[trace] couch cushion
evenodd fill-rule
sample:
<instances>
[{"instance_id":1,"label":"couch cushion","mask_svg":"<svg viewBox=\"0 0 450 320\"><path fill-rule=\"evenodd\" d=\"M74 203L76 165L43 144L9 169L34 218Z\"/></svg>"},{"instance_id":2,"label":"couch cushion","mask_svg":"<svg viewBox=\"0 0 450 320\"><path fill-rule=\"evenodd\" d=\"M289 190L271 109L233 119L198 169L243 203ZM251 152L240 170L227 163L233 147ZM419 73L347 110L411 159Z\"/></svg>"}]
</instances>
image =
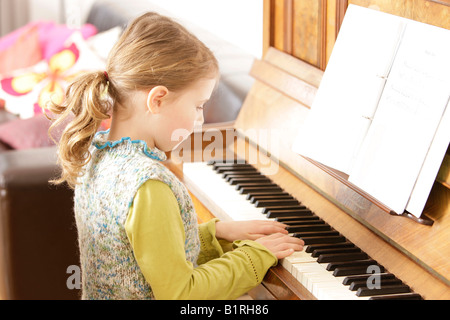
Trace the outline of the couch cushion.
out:
<instances>
[{"instance_id":1,"label":"couch cushion","mask_svg":"<svg viewBox=\"0 0 450 320\"><path fill-rule=\"evenodd\" d=\"M2 51L0 51L0 74L6 74L14 70L31 66L39 62L43 58L39 41L39 33L37 27L31 27L23 32L19 37L14 44Z\"/></svg>"},{"instance_id":2,"label":"couch cushion","mask_svg":"<svg viewBox=\"0 0 450 320\"><path fill-rule=\"evenodd\" d=\"M64 96L64 91L68 84L77 76L84 72L92 70L103 70L106 63L94 53L92 51L80 33L74 33L66 44L64 48L52 56L48 62L44 60L29 68L18 70L10 75L0 79L0 97L6 101L5 106L6 110L14 114L18 115L23 119L32 118L35 114L43 112L42 110L51 99L56 103L62 103Z\"/></svg>"},{"instance_id":3,"label":"couch cushion","mask_svg":"<svg viewBox=\"0 0 450 320\"><path fill-rule=\"evenodd\" d=\"M75 30L70 28L65 25L55 24L54 22L36 21L37 22L32 22L0 38L0 52L14 45L16 42L24 32L32 28L37 28L39 35L39 42L42 52L42 56L44 59L48 59L63 48L66 40L73 34ZM90 24L85 24L79 30L85 39L89 38L97 33L96 27Z\"/></svg>"},{"instance_id":4,"label":"couch cushion","mask_svg":"<svg viewBox=\"0 0 450 320\"><path fill-rule=\"evenodd\" d=\"M12 121L17 119L18 118L17 116L12 114L1 108L0 109L0 125L9 121Z\"/></svg>"},{"instance_id":5,"label":"couch cushion","mask_svg":"<svg viewBox=\"0 0 450 320\"><path fill-rule=\"evenodd\" d=\"M24 149L45 147L54 145L54 142L49 138L47 133L51 122L46 118L44 114L39 114L32 118L24 120L22 119L18 119L4 123L0 125L0 142L15 149Z\"/></svg>"}]
</instances>

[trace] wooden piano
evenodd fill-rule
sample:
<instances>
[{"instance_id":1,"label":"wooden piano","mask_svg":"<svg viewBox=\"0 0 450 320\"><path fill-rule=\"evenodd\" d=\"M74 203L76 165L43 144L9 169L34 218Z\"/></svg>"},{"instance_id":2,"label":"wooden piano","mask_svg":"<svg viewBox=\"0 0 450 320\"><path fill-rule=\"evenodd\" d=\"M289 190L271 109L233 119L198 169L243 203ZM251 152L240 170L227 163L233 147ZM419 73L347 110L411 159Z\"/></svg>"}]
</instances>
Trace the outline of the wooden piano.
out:
<instances>
[{"instance_id":1,"label":"wooden piano","mask_svg":"<svg viewBox=\"0 0 450 320\"><path fill-rule=\"evenodd\" d=\"M305 119L323 75L322 71L302 61L270 47L263 60L256 60L250 73L256 80L245 101L237 120L232 124L203 128L173 152L167 165L186 185L192 196L200 221L206 221L213 217L224 219L241 219L268 218L262 211L266 208L250 202L248 193L240 194L237 189L223 178L225 171L216 169L207 161L214 160L218 162L238 160L241 166L237 173L251 171L266 180L258 182L265 185L267 178L276 186L274 193L259 194L260 204L270 196L282 195L280 207L285 205L291 210L305 216L309 222L302 224L311 225L312 220L320 221L322 227L307 230L305 237L312 240L311 246L318 244L316 250L327 258L333 245L325 246L328 240L315 242L321 234L310 230L326 230L324 235L332 242L338 238L354 249L339 251L345 261L339 266L339 260L321 260L338 262L333 272L324 269L332 263L318 262L319 256L313 259L316 264L325 270L326 276L338 279L338 286L345 287L345 293L330 294L316 291L321 287L304 278L301 268L294 268L295 262L282 261L268 272L262 284L249 293L255 299L315 299L322 298L339 299L372 297L364 287L367 279L366 268L362 271L366 278L351 270L360 268L359 260L372 260L381 268L380 273L391 275L398 282L381 282L381 288L401 287L399 292L409 292L407 297L427 299L450 299L450 189L448 183L448 164L443 166L440 175L446 181L436 181L421 222L403 216L391 215L389 209L348 182L346 176L291 151L291 146L296 135L299 123ZM271 143L254 132L269 132L278 134L279 139ZM302 209L297 211L292 202L283 202L293 198ZM245 168L241 160L251 165L250 170ZM379 293L375 297L387 298L386 293ZM232 199L246 202L232 205ZM335 277L336 268L344 272ZM346 285L342 283L345 278L350 279ZM265 203L271 209L271 201Z\"/></svg>"}]
</instances>

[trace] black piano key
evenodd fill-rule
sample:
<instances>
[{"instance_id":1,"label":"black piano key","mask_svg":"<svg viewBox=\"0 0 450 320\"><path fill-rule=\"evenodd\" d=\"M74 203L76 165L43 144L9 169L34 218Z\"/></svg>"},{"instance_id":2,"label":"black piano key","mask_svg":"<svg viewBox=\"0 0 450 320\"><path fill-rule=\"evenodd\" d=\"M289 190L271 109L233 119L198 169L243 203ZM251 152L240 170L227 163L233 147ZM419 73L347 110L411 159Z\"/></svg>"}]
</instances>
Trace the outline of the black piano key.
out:
<instances>
[{"instance_id":1,"label":"black piano key","mask_svg":"<svg viewBox=\"0 0 450 320\"><path fill-rule=\"evenodd\" d=\"M364 272L360 273L361 274L367 274L367 268L370 266L377 266L380 268L380 272L383 272L384 268L383 267L378 265L378 264L375 260L368 258L370 259L360 260L348 261L330 262L327 266L327 270L329 271L333 271L339 268L356 267L360 267L364 268Z\"/></svg>"},{"instance_id":2,"label":"black piano key","mask_svg":"<svg viewBox=\"0 0 450 320\"><path fill-rule=\"evenodd\" d=\"M334 270L333 275L336 277L354 275L366 274L368 273L367 271L368 267L366 266L357 266L355 267L339 267ZM381 272L384 272L383 269L381 269Z\"/></svg>"},{"instance_id":3,"label":"black piano key","mask_svg":"<svg viewBox=\"0 0 450 320\"><path fill-rule=\"evenodd\" d=\"M313 250L312 257L318 258L320 255L324 254L349 253L361 252L361 250L359 248L355 247L350 247L348 248L336 248L320 249Z\"/></svg>"},{"instance_id":4,"label":"black piano key","mask_svg":"<svg viewBox=\"0 0 450 320\"><path fill-rule=\"evenodd\" d=\"M257 197L250 197L249 201L251 202L249 203L255 204L259 201L278 200L287 200L296 201L296 199L289 195L280 195L279 197L269 196L265 197L261 196Z\"/></svg>"},{"instance_id":5,"label":"black piano key","mask_svg":"<svg viewBox=\"0 0 450 320\"><path fill-rule=\"evenodd\" d=\"M277 190L275 191L269 192L265 191L259 192L251 192L247 193L247 200L254 196L264 196L262 195L269 196L286 195L288 195L289 194L282 190Z\"/></svg>"},{"instance_id":6,"label":"black piano key","mask_svg":"<svg viewBox=\"0 0 450 320\"><path fill-rule=\"evenodd\" d=\"M368 286L367 281L356 281L352 282L349 288L349 290L353 291L357 291L360 288L367 288ZM380 279L380 286L394 285L398 285L402 284L402 281L398 279L394 278L395 279Z\"/></svg>"},{"instance_id":7,"label":"black piano key","mask_svg":"<svg viewBox=\"0 0 450 320\"><path fill-rule=\"evenodd\" d=\"M295 233L300 235L306 232L310 232L323 231L321 232L327 231L331 231L331 227L329 225L321 224L308 224L311 222L305 222L305 224L301 224L291 225L289 223L287 228L286 228L289 233Z\"/></svg>"},{"instance_id":8,"label":"black piano key","mask_svg":"<svg viewBox=\"0 0 450 320\"><path fill-rule=\"evenodd\" d=\"M232 185L244 185L248 183L255 183L259 184L264 183L271 183L273 182L269 179L263 176L255 176L253 177L235 178L231 179L228 181L227 182Z\"/></svg>"},{"instance_id":9,"label":"black piano key","mask_svg":"<svg viewBox=\"0 0 450 320\"><path fill-rule=\"evenodd\" d=\"M292 196L288 193L283 191L281 192L279 192L271 194L263 193L259 193L255 192L255 193L248 193L246 199L250 201L255 198L260 198L258 197L264 198L268 198L285 197L290 197Z\"/></svg>"},{"instance_id":10,"label":"black piano key","mask_svg":"<svg viewBox=\"0 0 450 320\"><path fill-rule=\"evenodd\" d=\"M292 206L299 205L299 202L295 199L278 199L276 200L260 200L256 201L255 206L259 208L263 208L274 206Z\"/></svg>"},{"instance_id":11,"label":"black piano key","mask_svg":"<svg viewBox=\"0 0 450 320\"><path fill-rule=\"evenodd\" d=\"M407 293L405 294L385 295L378 296L374 296L368 299L371 300L423 300L422 296L418 294L414 293Z\"/></svg>"},{"instance_id":12,"label":"black piano key","mask_svg":"<svg viewBox=\"0 0 450 320\"><path fill-rule=\"evenodd\" d=\"M247 198L247 200L250 200L255 197L270 197L287 196L291 196L290 194L284 191L280 191L282 192L276 192L272 194L270 194L262 192L254 192L248 193Z\"/></svg>"},{"instance_id":13,"label":"black piano key","mask_svg":"<svg viewBox=\"0 0 450 320\"><path fill-rule=\"evenodd\" d=\"M265 177L258 172L236 172L232 171L234 172L227 172L222 174L222 178L226 181L228 182L230 180L236 178L241 178L260 177Z\"/></svg>"},{"instance_id":14,"label":"black piano key","mask_svg":"<svg viewBox=\"0 0 450 320\"><path fill-rule=\"evenodd\" d=\"M327 230L331 230L331 226L330 226L324 221L319 218L319 219L314 220L306 219L296 219L288 221L288 224L293 226L296 225L300 226L311 225L326 226L327 228ZM307 216L303 218L316 218L313 216Z\"/></svg>"},{"instance_id":15,"label":"black piano key","mask_svg":"<svg viewBox=\"0 0 450 320\"><path fill-rule=\"evenodd\" d=\"M231 176L254 177L262 177L269 178L258 171L254 169L250 168L246 170L241 169L243 168L237 168L239 169L235 170L234 169L221 173L222 177L226 178L228 178Z\"/></svg>"},{"instance_id":16,"label":"black piano key","mask_svg":"<svg viewBox=\"0 0 450 320\"><path fill-rule=\"evenodd\" d=\"M339 236L339 232L335 231L309 231L311 232L294 233L293 236L302 239L306 238L319 237L329 237Z\"/></svg>"},{"instance_id":17,"label":"black piano key","mask_svg":"<svg viewBox=\"0 0 450 320\"><path fill-rule=\"evenodd\" d=\"M269 213L270 212L274 212L291 211L295 211L293 210L299 211L312 213L313 212L306 207L300 204L301 205L287 206L274 206L266 207L261 211L265 214Z\"/></svg>"},{"instance_id":18,"label":"black piano key","mask_svg":"<svg viewBox=\"0 0 450 320\"><path fill-rule=\"evenodd\" d=\"M241 177L256 176L262 176L262 174L260 172L256 171L228 171L222 174L222 178L226 180L231 177L236 177L243 176Z\"/></svg>"},{"instance_id":19,"label":"black piano key","mask_svg":"<svg viewBox=\"0 0 450 320\"><path fill-rule=\"evenodd\" d=\"M319 244L332 243L341 243L346 241L345 237L341 236L335 236L325 237L316 236L312 237L299 237L304 241L305 245Z\"/></svg>"},{"instance_id":20,"label":"black piano key","mask_svg":"<svg viewBox=\"0 0 450 320\"><path fill-rule=\"evenodd\" d=\"M257 172L257 169L254 168L250 166L251 167L220 167L214 170L218 173L221 174L222 174L226 172L233 172L246 171L250 171Z\"/></svg>"},{"instance_id":21,"label":"black piano key","mask_svg":"<svg viewBox=\"0 0 450 320\"><path fill-rule=\"evenodd\" d=\"M269 213L267 213L267 218L274 218L290 216L300 216L298 215L307 216L313 216L313 214L311 211L307 210L282 210L278 211L269 211Z\"/></svg>"},{"instance_id":22,"label":"black piano key","mask_svg":"<svg viewBox=\"0 0 450 320\"><path fill-rule=\"evenodd\" d=\"M254 182L244 182L236 184L236 190L239 190L243 188L250 188L254 187L258 188L271 187L276 187L277 189L281 189L278 185L270 181L262 181L260 182L256 181Z\"/></svg>"},{"instance_id":23,"label":"black piano key","mask_svg":"<svg viewBox=\"0 0 450 320\"><path fill-rule=\"evenodd\" d=\"M244 164L228 163L217 163L212 165L213 170L224 169L233 169L248 168L252 170L254 169L257 170L252 165L243 163Z\"/></svg>"},{"instance_id":24,"label":"black piano key","mask_svg":"<svg viewBox=\"0 0 450 320\"><path fill-rule=\"evenodd\" d=\"M282 223L288 223L296 221L320 221L320 218L316 216L297 216L293 215L295 216L281 217L274 218L276 219L274 220Z\"/></svg>"},{"instance_id":25,"label":"black piano key","mask_svg":"<svg viewBox=\"0 0 450 320\"><path fill-rule=\"evenodd\" d=\"M261 180L266 180L271 181L269 178L263 175L259 174L252 174L254 175L248 174L250 175L241 174L237 172L227 176L226 180L230 183L233 179L234 180L242 179L242 181L247 181L251 182L254 180L258 181Z\"/></svg>"},{"instance_id":26,"label":"black piano key","mask_svg":"<svg viewBox=\"0 0 450 320\"><path fill-rule=\"evenodd\" d=\"M309 225L312 226L316 226L323 230L324 231L331 230L331 227L328 225L322 220L304 220L299 219L295 220L289 220L285 222L284 223L290 226L305 226ZM314 231L318 231L320 230L316 230Z\"/></svg>"},{"instance_id":27,"label":"black piano key","mask_svg":"<svg viewBox=\"0 0 450 320\"><path fill-rule=\"evenodd\" d=\"M365 274L361 275L357 275L347 276L343 281L343 285L351 285L352 282L359 281L367 281L371 276L372 278L373 274ZM381 279L394 279L396 278L395 275L394 275L390 273L384 273L380 274L377 274L377 278L378 277Z\"/></svg>"},{"instance_id":28,"label":"black piano key","mask_svg":"<svg viewBox=\"0 0 450 320\"><path fill-rule=\"evenodd\" d=\"M368 258L367 254L363 252L358 252L354 253L344 253L328 254L324 254L320 255L318 259L318 263L322 263L341 262L352 261L363 260Z\"/></svg>"},{"instance_id":29,"label":"black piano key","mask_svg":"<svg viewBox=\"0 0 450 320\"><path fill-rule=\"evenodd\" d=\"M257 192L261 193L264 192L269 194L278 191L283 191L280 187L274 186L263 186L255 187L257 186L253 186L251 187L245 187L235 188L240 191L238 192L241 194L248 194L252 192Z\"/></svg>"},{"instance_id":30,"label":"black piano key","mask_svg":"<svg viewBox=\"0 0 450 320\"><path fill-rule=\"evenodd\" d=\"M255 203L256 201L265 200L279 200L283 199L288 200L295 200L295 198L290 195L286 193L282 194L276 195L257 195L259 196L252 195L248 195L247 198L251 203Z\"/></svg>"},{"instance_id":31,"label":"black piano key","mask_svg":"<svg viewBox=\"0 0 450 320\"><path fill-rule=\"evenodd\" d=\"M305 251L308 253L312 253L316 250L325 249L342 248L346 248L355 247L355 245L349 242L343 242L345 243L327 244L321 244L311 245L307 247L306 247Z\"/></svg>"},{"instance_id":32,"label":"black piano key","mask_svg":"<svg viewBox=\"0 0 450 320\"><path fill-rule=\"evenodd\" d=\"M261 190L265 190L265 188L270 187L275 189L282 190L279 186L271 182L255 182L251 183L241 183L237 185L236 186L236 190L240 190L244 188L260 188Z\"/></svg>"},{"instance_id":33,"label":"black piano key","mask_svg":"<svg viewBox=\"0 0 450 320\"><path fill-rule=\"evenodd\" d=\"M375 296L382 295L395 294L406 293L410 293L411 291L410 287L406 285L402 284L403 285L396 285L381 287L380 289L360 288L358 290L356 294L359 297Z\"/></svg>"}]
</instances>

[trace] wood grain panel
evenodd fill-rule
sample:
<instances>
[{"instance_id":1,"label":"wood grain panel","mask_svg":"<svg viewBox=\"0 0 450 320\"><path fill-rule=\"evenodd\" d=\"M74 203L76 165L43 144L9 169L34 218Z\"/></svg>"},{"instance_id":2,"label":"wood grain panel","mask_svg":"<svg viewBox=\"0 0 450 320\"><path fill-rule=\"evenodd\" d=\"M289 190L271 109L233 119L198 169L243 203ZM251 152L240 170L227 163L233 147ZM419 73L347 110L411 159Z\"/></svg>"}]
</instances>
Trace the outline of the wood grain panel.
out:
<instances>
[{"instance_id":1,"label":"wood grain panel","mask_svg":"<svg viewBox=\"0 0 450 320\"><path fill-rule=\"evenodd\" d=\"M271 7L274 12L273 15L273 35L274 39L272 40L274 47L281 51L286 52L290 54L292 53L292 15L291 11L292 5L292 0L272 0L270 4Z\"/></svg>"},{"instance_id":2,"label":"wood grain panel","mask_svg":"<svg viewBox=\"0 0 450 320\"><path fill-rule=\"evenodd\" d=\"M294 0L293 7L293 13L294 17L293 22L293 50L292 55L317 67L322 69L325 67L326 57L326 13L327 11L326 0L309 1L299 0Z\"/></svg>"},{"instance_id":3,"label":"wood grain panel","mask_svg":"<svg viewBox=\"0 0 450 320\"><path fill-rule=\"evenodd\" d=\"M269 48L275 46L274 41L274 31L275 33L274 27L275 19L274 12L275 14L274 5L274 1L270 0L264 0L263 7L263 55L265 55Z\"/></svg>"},{"instance_id":4,"label":"wood grain panel","mask_svg":"<svg viewBox=\"0 0 450 320\"><path fill-rule=\"evenodd\" d=\"M284 90L287 95L302 104L309 107L313 102L317 92L317 88L293 76L282 71L273 65L262 61L255 61L251 73L254 78L259 80L269 86L280 91Z\"/></svg>"},{"instance_id":5,"label":"wood grain panel","mask_svg":"<svg viewBox=\"0 0 450 320\"><path fill-rule=\"evenodd\" d=\"M271 45L279 50L294 56L325 71L326 66L331 54L349 3L378 10L444 28L450 29L450 0L398 0L394 1L388 0L264 0L265 19L264 46L266 52Z\"/></svg>"},{"instance_id":6,"label":"wood grain panel","mask_svg":"<svg viewBox=\"0 0 450 320\"><path fill-rule=\"evenodd\" d=\"M435 1L423 0L398 0L394 1L388 0L349 0L349 4L353 4L382 11L388 13L414 20L425 23L448 29L450 29L450 7L444 3Z\"/></svg>"}]
</instances>

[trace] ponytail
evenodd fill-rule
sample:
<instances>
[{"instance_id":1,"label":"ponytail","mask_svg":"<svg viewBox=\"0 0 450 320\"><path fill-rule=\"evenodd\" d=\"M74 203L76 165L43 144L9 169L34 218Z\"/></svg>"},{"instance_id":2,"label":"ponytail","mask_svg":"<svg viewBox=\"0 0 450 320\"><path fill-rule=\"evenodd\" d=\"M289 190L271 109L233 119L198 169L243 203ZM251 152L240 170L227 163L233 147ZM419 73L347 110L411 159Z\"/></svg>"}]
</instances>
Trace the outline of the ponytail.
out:
<instances>
[{"instance_id":1,"label":"ponytail","mask_svg":"<svg viewBox=\"0 0 450 320\"><path fill-rule=\"evenodd\" d=\"M60 140L58 144L58 162L62 170L60 178L50 181L52 184L60 184L66 181L70 187L74 188L77 183L77 178L83 175L83 167L90 159L91 155L89 149L92 141L102 122L110 117L109 112L113 103L107 94L109 83L106 73L100 71L83 74L67 87L65 101L61 104L50 103L48 108L51 113L60 116L54 121L49 130L50 138L53 129L64 123L69 119L71 120L64 129Z\"/></svg>"}]
</instances>

